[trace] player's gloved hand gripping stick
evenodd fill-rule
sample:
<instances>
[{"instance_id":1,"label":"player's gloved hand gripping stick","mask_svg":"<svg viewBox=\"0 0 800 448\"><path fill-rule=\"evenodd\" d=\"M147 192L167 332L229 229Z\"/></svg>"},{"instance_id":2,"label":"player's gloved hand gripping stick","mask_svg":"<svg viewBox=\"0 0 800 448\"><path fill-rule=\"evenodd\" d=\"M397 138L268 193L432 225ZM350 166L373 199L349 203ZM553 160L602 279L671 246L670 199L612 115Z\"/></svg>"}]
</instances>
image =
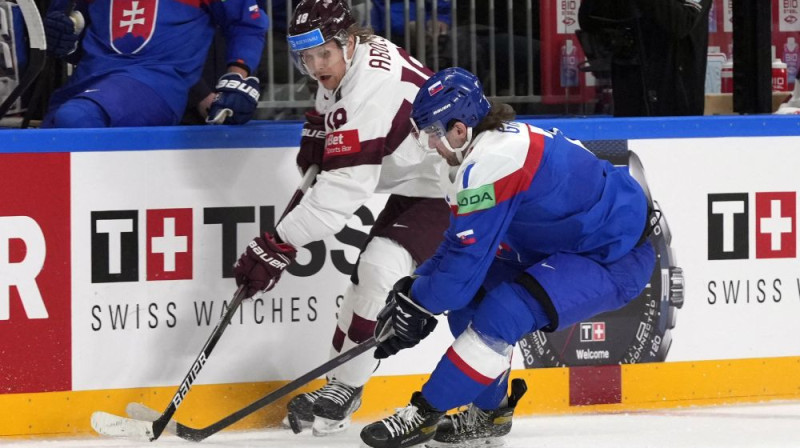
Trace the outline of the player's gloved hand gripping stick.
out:
<instances>
[{"instance_id":1,"label":"player's gloved hand gripping stick","mask_svg":"<svg viewBox=\"0 0 800 448\"><path fill-rule=\"evenodd\" d=\"M93 413L91 420L92 427L100 434L110 436L146 438L152 441L161 435L195 380L247 293L246 285L242 285L236 292L230 305L212 332L198 357L192 365L166 409L155 421L143 421L118 416L100 411ZM322 372L315 374L300 384L296 384L300 379L288 384L242 410L211 426L198 430L178 425L177 434L185 439L199 441L215 433L247 415L322 374ZM299 203L305 192L310 186L319 170L318 166L312 166L305 174L302 181L278 222ZM274 395L268 402L264 400ZM338 357L343 358L346 352ZM257 403L263 403L254 408ZM328 370L336 366L331 365ZM288 387L295 383L293 388ZM356 356L351 353L350 357ZM377 343L373 341L373 346Z\"/></svg>"}]
</instances>

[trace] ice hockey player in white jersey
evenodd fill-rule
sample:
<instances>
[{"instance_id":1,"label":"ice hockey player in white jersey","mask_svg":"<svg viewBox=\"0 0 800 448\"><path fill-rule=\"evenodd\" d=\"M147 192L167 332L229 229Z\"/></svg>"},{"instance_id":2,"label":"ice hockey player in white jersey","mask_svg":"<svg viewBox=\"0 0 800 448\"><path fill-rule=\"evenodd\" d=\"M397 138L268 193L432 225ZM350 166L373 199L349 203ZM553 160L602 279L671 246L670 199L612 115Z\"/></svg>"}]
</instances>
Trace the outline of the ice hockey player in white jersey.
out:
<instances>
[{"instance_id":1,"label":"ice hockey player in white jersey","mask_svg":"<svg viewBox=\"0 0 800 448\"><path fill-rule=\"evenodd\" d=\"M314 187L277 227L274 235L267 233L252 241L235 266L237 284L247 284L248 296L271 289L285 268L293 261L296 248L337 233L351 216L375 193L390 193L389 199L377 219L363 248L339 312L332 342L331 357L371 337L374 331L377 315L397 278L406 276L434 253L449 223L449 210L439 186L439 170L443 165L438 155L421 149L411 135L410 113L416 93L432 72L394 44L357 25L345 0L302 0L296 8L289 29L289 45L299 69L317 81L316 111L308 113L297 161L303 172L313 163L321 167ZM289 402L286 423L296 431L312 426L315 436L341 432L349 426L351 414L360 406L363 387L378 364L371 354L364 354L331 372L325 386L312 392L298 395Z\"/></svg>"}]
</instances>

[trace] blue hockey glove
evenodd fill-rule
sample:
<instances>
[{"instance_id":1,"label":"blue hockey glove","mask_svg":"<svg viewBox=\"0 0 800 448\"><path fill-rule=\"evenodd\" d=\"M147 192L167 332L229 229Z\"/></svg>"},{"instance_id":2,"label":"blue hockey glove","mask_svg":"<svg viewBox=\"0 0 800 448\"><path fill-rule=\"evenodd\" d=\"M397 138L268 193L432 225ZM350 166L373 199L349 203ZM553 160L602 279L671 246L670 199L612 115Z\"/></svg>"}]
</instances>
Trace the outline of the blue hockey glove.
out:
<instances>
[{"instance_id":1,"label":"blue hockey glove","mask_svg":"<svg viewBox=\"0 0 800 448\"><path fill-rule=\"evenodd\" d=\"M394 333L380 341L374 355L378 359L383 359L395 354L403 349L414 347L434 330L438 322L435 316L413 300L410 293L415 277L404 277L398 281L388 295L385 307L378 315L375 332L376 338L384 337L384 328L389 326Z\"/></svg>"},{"instance_id":2,"label":"blue hockey glove","mask_svg":"<svg viewBox=\"0 0 800 448\"><path fill-rule=\"evenodd\" d=\"M78 23L63 11L51 11L46 14L44 22L46 38L47 50L58 58L63 58L75 52L78 46L82 26L78 29L83 22L81 17Z\"/></svg>"},{"instance_id":3,"label":"blue hockey glove","mask_svg":"<svg viewBox=\"0 0 800 448\"><path fill-rule=\"evenodd\" d=\"M256 108L260 96L258 78L251 76L244 79L239 73L228 73L220 77L216 87L217 97L211 104L206 122L212 124L244 124L250 120Z\"/></svg>"}]
</instances>

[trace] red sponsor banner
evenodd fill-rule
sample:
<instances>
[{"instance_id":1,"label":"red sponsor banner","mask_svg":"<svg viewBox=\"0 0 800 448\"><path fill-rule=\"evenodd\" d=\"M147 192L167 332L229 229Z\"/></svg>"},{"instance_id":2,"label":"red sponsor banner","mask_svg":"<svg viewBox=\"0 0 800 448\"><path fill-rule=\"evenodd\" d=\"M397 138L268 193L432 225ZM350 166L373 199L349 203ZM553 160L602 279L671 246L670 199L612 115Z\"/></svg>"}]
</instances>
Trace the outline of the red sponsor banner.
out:
<instances>
[{"instance_id":1,"label":"red sponsor banner","mask_svg":"<svg viewBox=\"0 0 800 448\"><path fill-rule=\"evenodd\" d=\"M541 57L542 77L541 83L542 89L542 100L544 104L565 103L581 103L589 101L595 97L594 79L592 75L580 71L577 66L586 59L575 33L579 29L578 20L578 10L581 4L581 0L540 0Z\"/></svg>"},{"instance_id":2,"label":"red sponsor banner","mask_svg":"<svg viewBox=\"0 0 800 448\"><path fill-rule=\"evenodd\" d=\"M357 130L353 129L351 130L346 130L331 132L326 136L325 150L324 157L330 157L357 153L361 151L359 136Z\"/></svg>"},{"instance_id":3,"label":"red sponsor banner","mask_svg":"<svg viewBox=\"0 0 800 448\"><path fill-rule=\"evenodd\" d=\"M756 258L796 258L796 192L766 192L755 194L755 208L756 214L755 218L756 230Z\"/></svg>"},{"instance_id":4,"label":"red sponsor banner","mask_svg":"<svg viewBox=\"0 0 800 448\"><path fill-rule=\"evenodd\" d=\"M192 243L193 239L192 218L192 209L188 208L180 209L161 209L147 210L147 281L192 279Z\"/></svg>"},{"instance_id":5,"label":"red sponsor banner","mask_svg":"<svg viewBox=\"0 0 800 448\"><path fill-rule=\"evenodd\" d=\"M70 154L0 154L0 233L0 339L2 346L0 353L0 394L58 391L71 390L71 310L70 203Z\"/></svg>"}]
</instances>

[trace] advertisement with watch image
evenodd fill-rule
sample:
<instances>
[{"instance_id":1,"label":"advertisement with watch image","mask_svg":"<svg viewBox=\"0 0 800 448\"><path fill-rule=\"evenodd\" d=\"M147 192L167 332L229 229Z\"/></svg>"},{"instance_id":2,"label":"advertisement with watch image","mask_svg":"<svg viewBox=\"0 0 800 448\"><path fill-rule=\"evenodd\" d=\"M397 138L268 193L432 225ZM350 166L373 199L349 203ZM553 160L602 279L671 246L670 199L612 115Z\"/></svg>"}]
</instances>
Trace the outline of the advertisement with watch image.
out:
<instances>
[{"instance_id":1,"label":"advertisement with watch image","mask_svg":"<svg viewBox=\"0 0 800 448\"><path fill-rule=\"evenodd\" d=\"M626 306L618 310L599 314L587 321L577 323L563 330L548 333L540 331L527 335L519 344L525 368L547 367L563 367L664 361L672 343L672 331L675 326L676 310L683 305L683 274L681 268L676 266L670 245L672 236L668 224L666 213L660 207L656 196L651 198L656 213L651 214L653 231L649 238L656 251L657 260L650 281L643 292ZM585 146L599 157L608 160L616 165L627 166L634 177L653 194L648 186L643 166L635 152L629 150L627 140L582 141Z\"/></svg>"},{"instance_id":2,"label":"advertisement with watch image","mask_svg":"<svg viewBox=\"0 0 800 448\"><path fill-rule=\"evenodd\" d=\"M643 293L622 309L598 315L559 332L529 334L519 345L523 365L528 368L612 365L637 363L774 358L800 355L795 330L800 309L800 274L797 249L797 213L800 182L795 169L800 163L800 137L769 137L754 136L721 138L664 138L594 141L582 141L587 148L616 165L625 165L638 159L646 170L648 186L655 206L661 214L650 240L656 249L658 259L649 285Z\"/></svg>"}]
</instances>

